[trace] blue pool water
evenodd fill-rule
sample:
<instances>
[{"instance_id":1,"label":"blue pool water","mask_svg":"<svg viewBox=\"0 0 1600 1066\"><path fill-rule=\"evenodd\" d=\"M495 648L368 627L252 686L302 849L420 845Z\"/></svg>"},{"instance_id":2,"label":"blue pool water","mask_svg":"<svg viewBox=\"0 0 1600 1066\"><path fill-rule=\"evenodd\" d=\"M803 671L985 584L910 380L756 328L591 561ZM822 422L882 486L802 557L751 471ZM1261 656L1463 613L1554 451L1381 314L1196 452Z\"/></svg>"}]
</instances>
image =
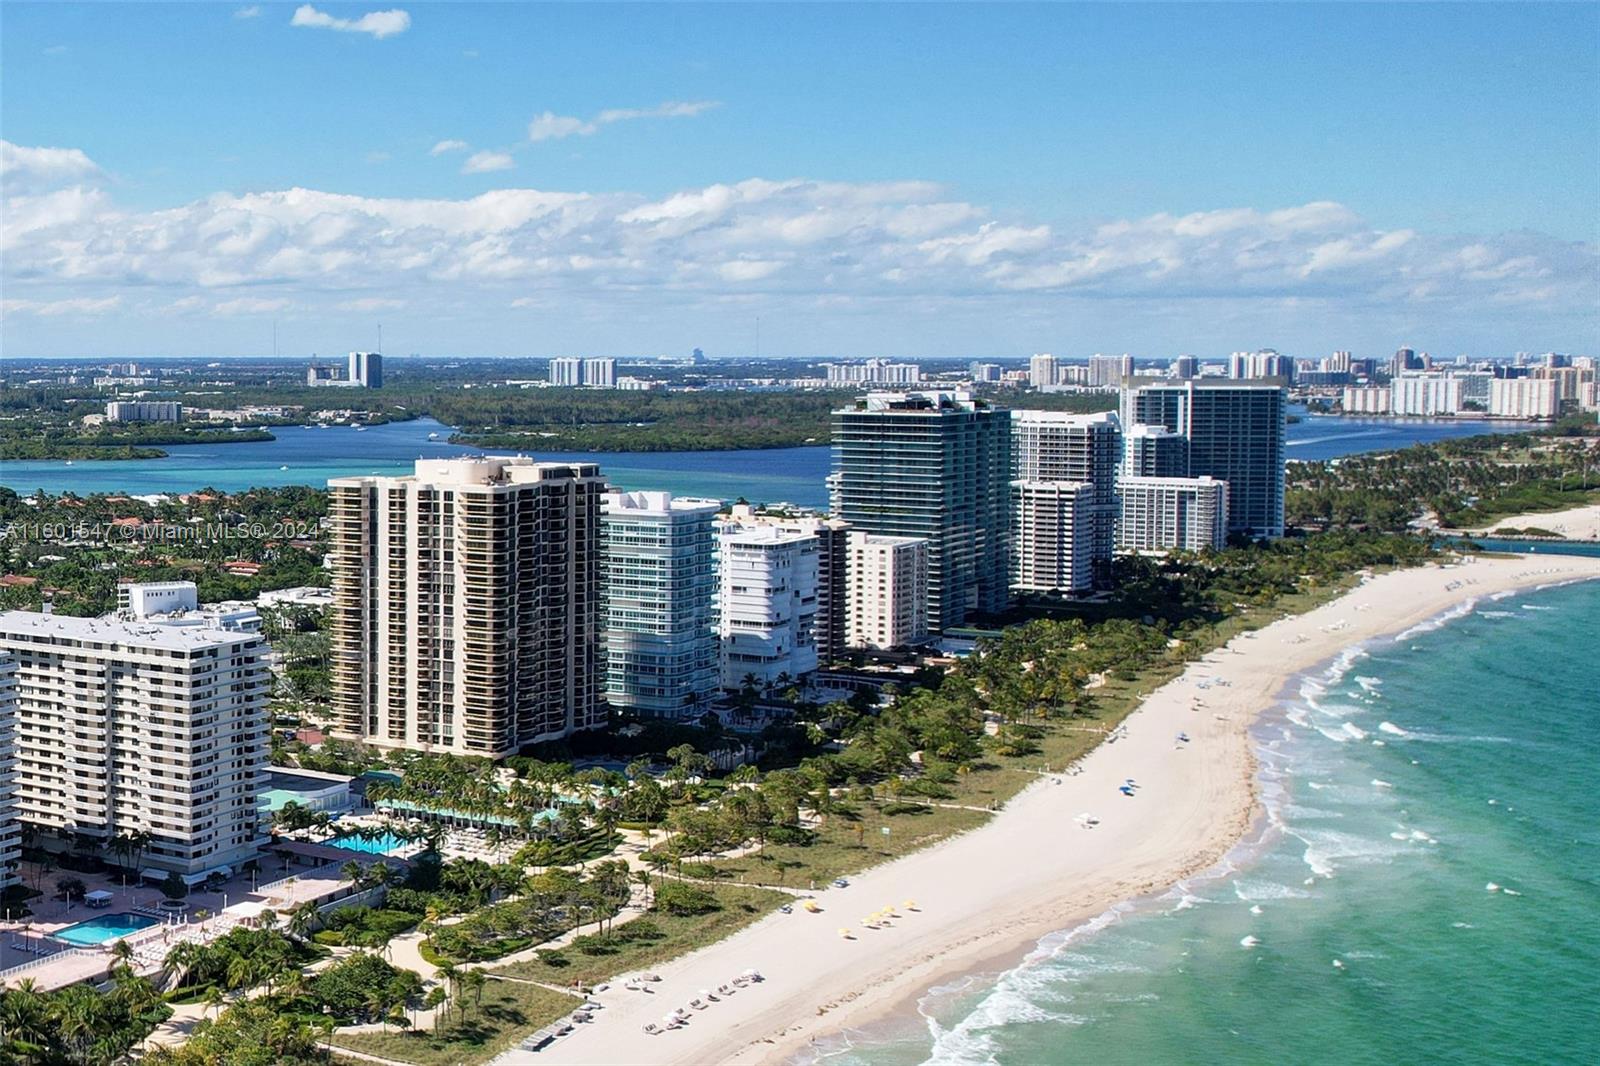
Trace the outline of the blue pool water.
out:
<instances>
[{"instance_id":1,"label":"blue pool water","mask_svg":"<svg viewBox=\"0 0 1600 1066\"><path fill-rule=\"evenodd\" d=\"M94 946L115 941L135 932L158 924L158 920L148 916L129 913L119 913L99 916L67 927L53 934L54 938L79 946Z\"/></svg>"},{"instance_id":2,"label":"blue pool water","mask_svg":"<svg viewBox=\"0 0 1600 1066\"><path fill-rule=\"evenodd\" d=\"M324 842L326 846L368 854L387 854L403 845L407 842L391 833L385 832L382 836L369 840L356 835L343 835Z\"/></svg>"}]
</instances>

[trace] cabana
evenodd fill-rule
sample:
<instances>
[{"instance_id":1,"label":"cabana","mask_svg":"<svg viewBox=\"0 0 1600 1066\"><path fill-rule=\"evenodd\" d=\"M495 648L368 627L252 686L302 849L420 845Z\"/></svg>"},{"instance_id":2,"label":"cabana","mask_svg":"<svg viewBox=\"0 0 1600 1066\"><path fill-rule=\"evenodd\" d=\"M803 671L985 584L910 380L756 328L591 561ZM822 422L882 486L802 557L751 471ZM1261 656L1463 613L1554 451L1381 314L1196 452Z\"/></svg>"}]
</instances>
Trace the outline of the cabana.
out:
<instances>
[{"instance_id":1,"label":"cabana","mask_svg":"<svg viewBox=\"0 0 1600 1066\"><path fill-rule=\"evenodd\" d=\"M114 893L106 890L96 890L85 893L84 903L91 908L103 908L109 906L114 898Z\"/></svg>"}]
</instances>

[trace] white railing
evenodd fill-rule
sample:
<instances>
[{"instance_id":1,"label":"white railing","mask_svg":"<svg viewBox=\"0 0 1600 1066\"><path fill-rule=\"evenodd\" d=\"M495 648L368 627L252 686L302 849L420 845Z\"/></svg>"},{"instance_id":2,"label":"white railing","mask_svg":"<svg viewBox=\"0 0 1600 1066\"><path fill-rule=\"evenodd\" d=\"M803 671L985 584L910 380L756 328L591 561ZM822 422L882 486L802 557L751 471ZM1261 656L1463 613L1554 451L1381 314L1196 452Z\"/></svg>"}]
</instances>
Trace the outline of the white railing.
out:
<instances>
[{"instance_id":1,"label":"white railing","mask_svg":"<svg viewBox=\"0 0 1600 1066\"><path fill-rule=\"evenodd\" d=\"M83 956L109 957L103 952L95 949L77 948L70 948L44 955L10 967L0 971L0 982L18 972L47 964L58 959Z\"/></svg>"}]
</instances>

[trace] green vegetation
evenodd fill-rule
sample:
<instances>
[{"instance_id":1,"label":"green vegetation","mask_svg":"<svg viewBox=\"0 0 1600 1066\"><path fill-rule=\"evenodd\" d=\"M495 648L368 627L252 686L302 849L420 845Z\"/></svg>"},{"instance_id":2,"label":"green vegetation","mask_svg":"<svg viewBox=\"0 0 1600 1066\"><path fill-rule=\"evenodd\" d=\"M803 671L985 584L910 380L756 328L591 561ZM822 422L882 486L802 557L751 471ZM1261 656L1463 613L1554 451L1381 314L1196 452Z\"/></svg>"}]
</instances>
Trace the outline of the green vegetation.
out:
<instances>
[{"instance_id":1,"label":"green vegetation","mask_svg":"<svg viewBox=\"0 0 1600 1066\"><path fill-rule=\"evenodd\" d=\"M119 1060L172 1014L149 981L134 974L125 963L126 951L117 951L118 961L112 971L113 988L103 996L85 983L47 992L39 990L32 978L23 978L15 987L0 989L0 1066L87 1066Z\"/></svg>"},{"instance_id":2,"label":"green vegetation","mask_svg":"<svg viewBox=\"0 0 1600 1066\"><path fill-rule=\"evenodd\" d=\"M456 989L451 998L457 1009L441 1008L434 1031L409 1030L390 1032L339 1033L332 1037L334 1046L420 1066L471 1066L495 1057L523 1035L566 1015L583 1002L579 998L527 983L494 979L471 980L472 971L448 971L444 975Z\"/></svg>"},{"instance_id":3,"label":"green vegetation","mask_svg":"<svg viewBox=\"0 0 1600 1066\"><path fill-rule=\"evenodd\" d=\"M545 942L583 924L603 923L617 914L631 893L631 881L626 864L618 861L598 862L581 874L555 868L525 879L514 898L475 910L458 923L433 925L427 944L435 956L455 962L491 960Z\"/></svg>"},{"instance_id":4,"label":"green vegetation","mask_svg":"<svg viewBox=\"0 0 1600 1066\"><path fill-rule=\"evenodd\" d=\"M226 992L246 990L265 985L269 993L277 986L300 972L301 968L326 954L322 950L278 932L270 927L258 929L238 928L207 944L187 940L175 944L167 954L166 961L172 990L168 997L178 1002L197 1002L212 988Z\"/></svg>"},{"instance_id":5,"label":"green vegetation","mask_svg":"<svg viewBox=\"0 0 1600 1066\"><path fill-rule=\"evenodd\" d=\"M247 1000L231 1006L217 1018L201 1020L185 1042L177 1047L160 1047L150 1050L141 1060L151 1066L307 1066L328 1062L328 1056L323 1046L329 1025L319 1018L315 1024L301 1018L287 1015L268 1003Z\"/></svg>"},{"instance_id":6,"label":"green vegetation","mask_svg":"<svg viewBox=\"0 0 1600 1066\"><path fill-rule=\"evenodd\" d=\"M768 889L719 885L706 889L667 880L658 890L649 914L618 925L609 934L590 936L562 951L540 951L537 959L515 963L490 971L494 974L552 984L590 986L622 973L663 963L718 941L759 920L793 897ZM663 905L663 900L686 890L703 893L709 903L690 907L687 913L675 913Z\"/></svg>"},{"instance_id":7,"label":"green vegetation","mask_svg":"<svg viewBox=\"0 0 1600 1066\"><path fill-rule=\"evenodd\" d=\"M1351 456L1337 461L1289 464L1285 515L1291 525L1321 529L1350 527L1397 532L1422 519L1433 515L1444 529L1483 529L1505 516L1573 507L1600 500L1600 439L1574 436L1523 435L1480 436L1414 446L1391 453Z\"/></svg>"},{"instance_id":8,"label":"green vegetation","mask_svg":"<svg viewBox=\"0 0 1600 1066\"><path fill-rule=\"evenodd\" d=\"M665 451L788 447L829 442L831 413L856 395L845 391L779 392L626 392L567 389L445 391L433 399L428 414L460 430L450 439L483 447L547 451Z\"/></svg>"}]
</instances>

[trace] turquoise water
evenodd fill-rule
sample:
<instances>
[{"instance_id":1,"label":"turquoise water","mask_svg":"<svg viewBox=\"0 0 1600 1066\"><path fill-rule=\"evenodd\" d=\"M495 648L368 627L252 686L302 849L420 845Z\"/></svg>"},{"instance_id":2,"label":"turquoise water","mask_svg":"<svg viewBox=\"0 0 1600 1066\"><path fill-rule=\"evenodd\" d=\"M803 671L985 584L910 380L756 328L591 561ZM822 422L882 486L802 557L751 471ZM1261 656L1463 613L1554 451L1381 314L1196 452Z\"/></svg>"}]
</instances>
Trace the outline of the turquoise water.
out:
<instances>
[{"instance_id":1,"label":"turquoise water","mask_svg":"<svg viewBox=\"0 0 1600 1066\"><path fill-rule=\"evenodd\" d=\"M147 916L128 913L118 913L98 916L92 919L69 926L51 935L56 939L80 946L93 946L118 940L130 934L157 925L159 920Z\"/></svg>"},{"instance_id":2,"label":"turquoise water","mask_svg":"<svg viewBox=\"0 0 1600 1066\"><path fill-rule=\"evenodd\" d=\"M93 461L28 460L0 462L0 485L22 493L72 491L84 495L100 492L143 494L190 492L207 486L231 492L257 486L322 485L331 477L410 473L416 459L478 454L478 450L446 442L451 429L427 418L368 427L275 427L275 441L165 446L169 457L155 460ZM830 470L831 452L826 445L779 449L661 453L588 453L580 457L597 462L614 484L629 490L649 489L728 500L742 497L753 502L789 502L812 507L826 506L825 478ZM1470 434L1526 430L1524 425L1465 420L1395 420L1307 416L1287 429L1290 460L1318 460ZM570 452L540 455L548 459L579 458Z\"/></svg>"},{"instance_id":3,"label":"turquoise water","mask_svg":"<svg viewBox=\"0 0 1600 1066\"><path fill-rule=\"evenodd\" d=\"M350 851L368 854L386 854L405 845L406 841L386 831L382 836L368 840L356 835L339 836L322 842L327 846Z\"/></svg>"},{"instance_id":4,"label":"turquoise water","mask_svg":"<svg viewBox=\"0 0 1600 1066\"><path fill-rule=\"evenodd\" d=\"M1476 604L1469 613L1372 646L1298 682L1256 731L1265 817L1259 837L1237 847L1220 868L1154 899L1116 908L1084 927L1044 938L1026 962L1008 973L974 976L924 996L918 1017L842 1038L816 1056L831 1066L887 1066L922 1062L1026 1064L1275 1063L1574 1063L1590 1061L1600 1038L1600 797L1593 780L1600 757L1600 581Z\"/></svg>"}]
</instances>

